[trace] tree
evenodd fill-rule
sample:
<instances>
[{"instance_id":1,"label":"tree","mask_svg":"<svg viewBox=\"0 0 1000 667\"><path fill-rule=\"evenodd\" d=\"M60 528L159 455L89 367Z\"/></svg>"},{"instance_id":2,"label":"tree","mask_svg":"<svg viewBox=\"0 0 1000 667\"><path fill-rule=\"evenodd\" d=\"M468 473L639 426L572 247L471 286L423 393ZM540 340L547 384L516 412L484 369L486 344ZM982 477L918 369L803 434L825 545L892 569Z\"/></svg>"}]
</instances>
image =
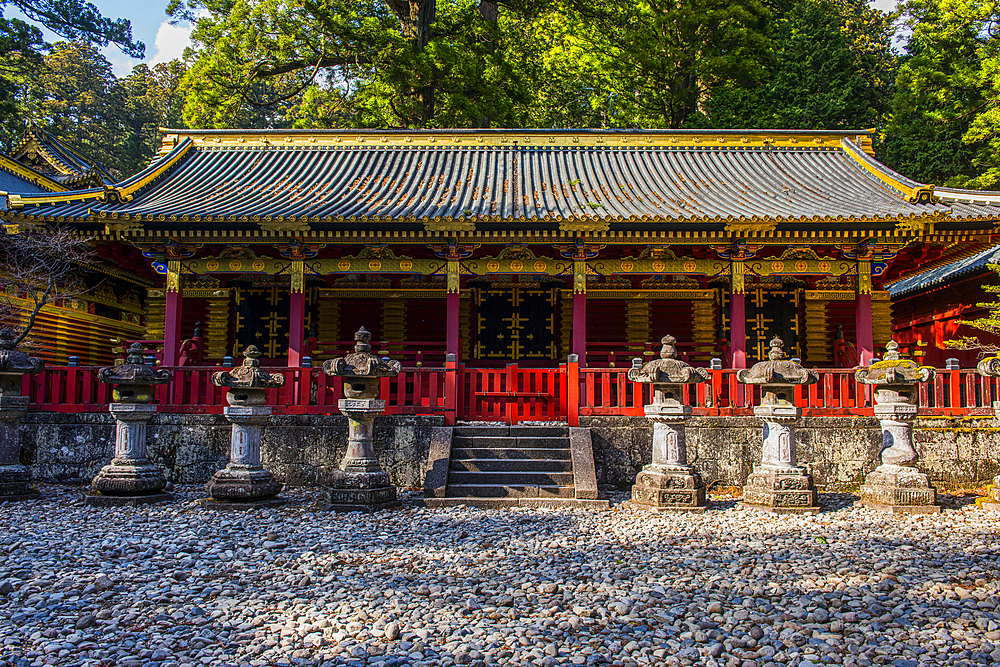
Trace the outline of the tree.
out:
<instances>
[{"instance_id":1,"label":"tree","mask_svg":"<svg viewBox=\"0 0 1000 667\"><path fill-rule=\"evenodd\" d=\"M884 142L879 151L881 158L899 171L921 181L963 187L991 187L1000 180L995 170L1000 161L1000 143L995 143L996 105L1000 82L995 82L995 72L1000 64L996 51L995 24L999 18L996 3L977 0L910 0L902 8L904 22L911 32L895 84L891 104L892 118L886 129Z\"/></svg>"},{"instance_id":2,"label":"tree","mask_svg":"<svg viewBox=\"0 0 1000 667\"><path fill-rule=\"evenodd\" d=\"M848 0L839 3L828 0L800 0L775 24L777 34L773 44L774 57L763 85L758 88L749 88L740 82L731 82L715 91L704 104L710 126L809 129L866 128L882 124L886 109L885 100L895 66L895 58L890 49L891 22L888 15L855 0Z\"/></svg>"},{"instance_id":3,"label":"tree","mask_svg":"<svg viewBox=\"0 0 1000 667\"><path fill-rule=\"evenodd\" d=\"M160 134L158 128L162 126L183 127L182 115L183 97L180 91L180 80L187 69L181 61L173 61L169 63L159 63L152 67L145 64L136 65L127 77L115 81L109 96L110 108L106 110L106 116L112 119L117 132L110 166L124 176L133 174L145 167L155 154L160 144Z\"/></svg>"},{"instance_id":4,"label":"tree","mask_svg":"<svg viewBox=\"0 0 1000 667\"><path fill-rule=\"evenodd\" d=\"M114 109L116 102L114 91L117 82L110 63L94 46L80 42L63 42L52 45L50 53L44 57L44 67L32 83L37 95L40 117L34 118L58 139L110 167L116 166L114 146L119 134Z\"/></svg>"},{"instance_id":5,"label":"tree","mask_svg":"<svg viewBox=\"0 0 1000 667\"><path fill-rule=\"evenodd\" d=\"M132 39L130 22L124 19L113 20L104 17L94 5L84 0L0 0L0 129L10 132L21 124L21 111L17 96L18 90L40 70L45 45L42 33L39 27L17 18L12 19L4 18L3 10L7 5L16 8L32 21L67 39L103 46L114 44L120 47L125 54L135 58L142 58L145 48L143 44Z\"/></svg>"},{"instance_id":6,"label":"tree","mask_svg":"<svg viewBox=\"0 0 1000 667\"><path fill-rule=\"evenodd\" d=\"M682 128L692 120L706 96L727 82L738 81L748 87L757 84L765 73L769 41L766 34L771 18L771 11L759 0L633 0L621 3L597 3L590 0L573 0L573 10L581 19L592 23L595 29L591 34L598 37L586 46L604 59L607 78L607 94L615 111L612 126Z\"/></svg>"},{"instance_id":7,"label":"tree","mask_svg":"<svg viewBox=\"0 0 1000 667\"><path fill-rule=\"evenodd\" d=\"M227 127L238 123L247 108L275 109L298 107L292 115L307 124L314 120L353 126L438 127L506 124L525 90L519 83L500 29L501 8L489 0L192 0L187 4L174 0L169 9L173 16L194 22L193 39L200 47L185 81L187 96L185 120L195 126ZM321 109L317 114L300 106L304 98Z\"/></svg>"},{"instance_id":8,"label":"tree","mask_svg":"<svg viewBox=\"0 0 1000 667\"><path fill-rule=\"evenodd\" d=\"M35 325L39 312L47 305L79 296L85 290L81 277L81 267L91 260L93 251L89 243L83 238L69 231L60 229L22 230L14 231L7 225L0 234L0 255L3 269L0 273L0 328L9 327L16 331L15 346L27 339Z\"/></svg>"}]
</instances>

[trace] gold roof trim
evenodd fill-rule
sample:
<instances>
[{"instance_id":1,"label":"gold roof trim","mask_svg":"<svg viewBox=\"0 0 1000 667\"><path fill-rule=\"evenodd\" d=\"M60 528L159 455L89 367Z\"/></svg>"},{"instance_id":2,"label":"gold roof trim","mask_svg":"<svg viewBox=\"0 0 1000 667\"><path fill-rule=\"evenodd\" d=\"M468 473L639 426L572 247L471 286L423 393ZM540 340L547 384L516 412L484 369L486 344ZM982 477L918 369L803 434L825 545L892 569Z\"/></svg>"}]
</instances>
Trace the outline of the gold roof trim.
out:
<instances>
[{"instance_id":1,"label":"gold roof trim","mask_svg":"<svg viewBox=\"0 0 1000 667\"><path fill-rule=\"evenodd\" d=\"M0 167L12 172L18 176L40 187L45 188L53 192L60 192L69 191L70 188L31 168L26 166L15 160L5 155L0 154Z\"/></svg>"},{"instance_id":2,"label":"gold roof trim","mask_svg":"<svg viewBox=\"0 0 1000 667\"><path fill-rule=\"evenodd\" d=\"M839 149L846 137L870 146L867 130L824 132L820 131L720 130L703 131L665 130L660 131L530 130L463 131L445 130L412 131L318 130L311 131L277 130L255 130L223 131L159 128L164 134L161 152L172 149L185 139L190 139L198 148L272 148L359 147L445 148L454 147L542 147L557 148L592 147L757 148L774 147L808 149Z\"/></svg>"}]
</instances>

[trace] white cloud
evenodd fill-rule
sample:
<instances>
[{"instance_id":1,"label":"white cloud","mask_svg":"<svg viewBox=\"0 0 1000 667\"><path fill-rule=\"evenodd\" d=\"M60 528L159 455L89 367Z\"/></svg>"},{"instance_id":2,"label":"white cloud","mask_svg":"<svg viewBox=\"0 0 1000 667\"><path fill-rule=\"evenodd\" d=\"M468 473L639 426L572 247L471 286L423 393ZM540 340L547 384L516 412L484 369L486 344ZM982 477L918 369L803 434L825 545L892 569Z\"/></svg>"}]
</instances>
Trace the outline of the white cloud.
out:
<instances>
[{"instance_id":1,"label":"white cloud","mask_svg":"<svg viewBox=\"0 0 1000 667\"><path fill-rule=\"evenodd\" d=\"M192 26L185 24L171 25L169 21L164 21L158 28L154 42L154 53L146 62L151 65L168 62L181 57L185 48L191 45L191 38Z\"/></svg>"}]
</instances>

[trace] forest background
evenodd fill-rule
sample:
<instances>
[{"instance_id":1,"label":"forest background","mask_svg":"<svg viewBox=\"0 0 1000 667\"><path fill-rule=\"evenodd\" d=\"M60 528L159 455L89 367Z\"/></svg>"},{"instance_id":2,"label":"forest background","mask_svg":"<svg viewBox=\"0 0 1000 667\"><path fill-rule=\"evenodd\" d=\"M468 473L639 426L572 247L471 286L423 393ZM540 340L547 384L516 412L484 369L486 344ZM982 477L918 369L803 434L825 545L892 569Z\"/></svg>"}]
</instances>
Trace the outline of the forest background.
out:
<instances>
[{"instance_id":1,"label":"forest background","mask_svg":"<svg viewBox=\"0 0 1000 667\"><path fill-rule=\"evenodd\" d=\"M146 166L159 145L158 127L269 128L722 128L875 129L878 158L902 173L924 182L974 188L1000 188L1000 4L980 0L909 0L887 14L860 0L395 0L172 0L166 12L178 21L191 21L193 45L181 59L152 66L141 64L119 78L98 48L115 43L126 55L141 56L143 45L133 41L128 20L107 18L85 0L0 0L0 12L7 5L67 40L46 44L36 24L0 15L0 150L8 151L31 123L101 161L122 178Z\"/></svg>"}]
</instances>

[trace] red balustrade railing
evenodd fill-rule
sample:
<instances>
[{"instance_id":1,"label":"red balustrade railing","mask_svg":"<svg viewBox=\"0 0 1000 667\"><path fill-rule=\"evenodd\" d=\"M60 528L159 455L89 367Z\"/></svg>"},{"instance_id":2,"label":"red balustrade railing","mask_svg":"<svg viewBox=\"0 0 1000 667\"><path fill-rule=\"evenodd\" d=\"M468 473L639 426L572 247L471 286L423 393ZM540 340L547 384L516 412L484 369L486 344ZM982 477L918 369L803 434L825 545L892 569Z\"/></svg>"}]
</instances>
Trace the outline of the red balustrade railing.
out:
<instances>
[{"instance_id":1,"label":"red balustrade railing","mask_svg":"<svg viewBox=\"0 0 1000 667\"><path fill-rule=\"evenodd\" d=\"M379 356L387 356L393 359L401 361L404 365L413 367L434 366L439 367L444 365L446 354L446 341L380 341L372 340L371 344L373 352ZM322 359L345 356L353 351L356 341L318 341L313 345L307 338L306 353L314 359Z\"/></svg>"},{"instance_id":2,"label":"red balustrade railing","mask_svg":"<svg viewBox=\"0 0 1000 667\"><path fill-rule=\"evenodd\" d=\"M628 381L626 368L579 368L575 361L550 369L520 368L515 364L499 369L468 368L448 361L443 367L406 367L398 377L381 379L380 397L387 402L386 415L444 415L451 424L457 419L514 422L529 421L568 421L576 425L580 416L616 415L641 417L644 405L651 401L652 386ZM23 378L23 393L31 398L31 409L64 412L103 412L111 398L111 387L98 381L96 367L47 367L42 373ZM992 402L1000 400L1000 384L996 378L981 377L974 369L940 370L933 381L918 386L916 399L923 415L992 415ZM286 379L282 388L268 390L268 402L278 414L337 414L337 402L342 396L342 381L315 368L268 368L269 372L282 374ZM853 369L817 369L821 379L817 384L795 388L795 402L807 416L872 415L873 388L855 382ZM211 376L219 367L177 367L172 382L155 388L161 413L221 413L225 404L225 390L211 384ZM735 369L709 370L709 382L685 387L684 402L693 406L695 415L749 415L760 399L760 388L737 383Z\"/></svg>"}]
</instances>

